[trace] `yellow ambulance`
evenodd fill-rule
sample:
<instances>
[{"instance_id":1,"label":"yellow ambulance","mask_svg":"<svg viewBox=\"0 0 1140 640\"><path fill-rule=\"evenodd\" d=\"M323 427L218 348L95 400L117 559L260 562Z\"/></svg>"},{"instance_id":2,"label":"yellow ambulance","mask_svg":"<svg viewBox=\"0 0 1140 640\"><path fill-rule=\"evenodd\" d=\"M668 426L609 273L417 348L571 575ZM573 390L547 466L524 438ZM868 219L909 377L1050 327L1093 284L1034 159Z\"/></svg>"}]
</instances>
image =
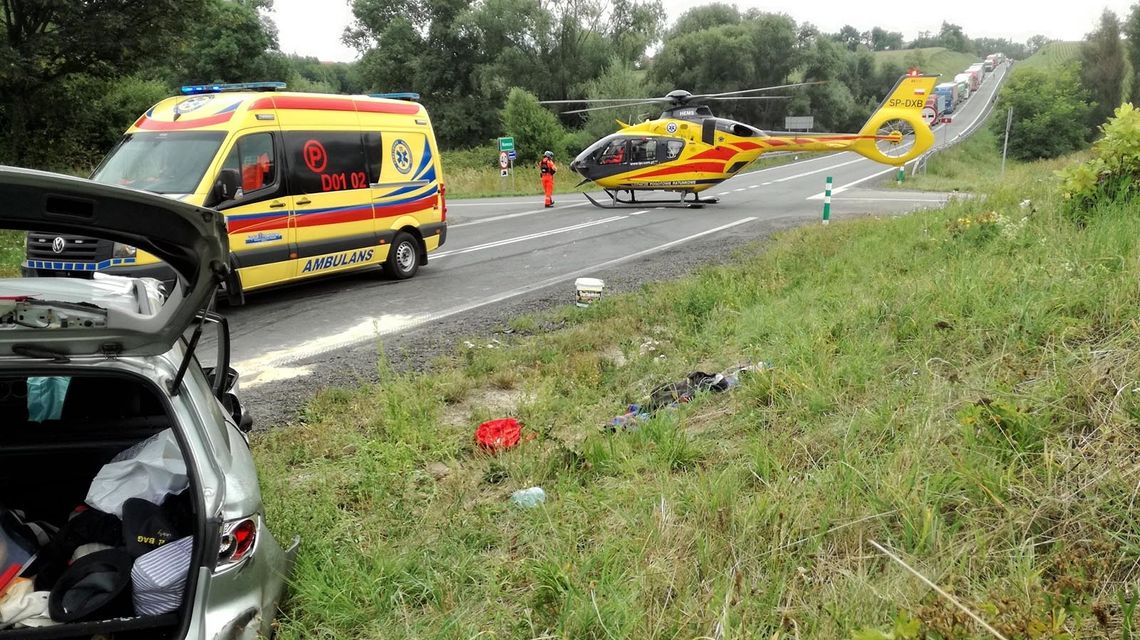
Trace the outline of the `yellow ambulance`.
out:
<instances>
[{"instance_id":1,"label":"yellow ambulance","mask_svg":"<svg viewBox=\"0 0 1140 640\"><path fill-rule=\"evenodd\" d=\"M354 96L284 92L284 83L252 83L236 85L200 85L183 87L180 96L165 99L139 117L91 176L94 181L146 190L222 211L227 222L232 263L240 277L240 292L230 292L230 299L240 299L240 293L337 272L378 266L395 279L411 278L447 237L445 190L439 153L430 119L415 93ZM79 276L101 271L125 275L156 277L173 285L173 271L152 256L128 246L78 236L29 233L25 274Z\"/></svg>"}]
</instances>

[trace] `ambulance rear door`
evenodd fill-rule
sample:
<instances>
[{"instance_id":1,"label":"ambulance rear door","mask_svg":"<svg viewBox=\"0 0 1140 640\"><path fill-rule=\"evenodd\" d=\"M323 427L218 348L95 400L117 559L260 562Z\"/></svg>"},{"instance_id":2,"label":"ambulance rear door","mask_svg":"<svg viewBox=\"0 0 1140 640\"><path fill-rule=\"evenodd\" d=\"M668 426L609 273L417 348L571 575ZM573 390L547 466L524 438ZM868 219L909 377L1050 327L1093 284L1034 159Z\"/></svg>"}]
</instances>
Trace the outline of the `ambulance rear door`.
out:
<instances>
[{"instance_id":1,"label":"ambulance rear door","mask_svg":"<svg viewBox=\"0 0 1140 640\"><path fill-rule=\"evenodd\" d=\"M377 233L383 242L390 242L396 230L406 226L416 226L431 249L437 244L436 237L441 217L437 163L427 127L409 127L366 133L366 146L371 170L379 179L371 185Z\"/></svg>"}]
</instances>

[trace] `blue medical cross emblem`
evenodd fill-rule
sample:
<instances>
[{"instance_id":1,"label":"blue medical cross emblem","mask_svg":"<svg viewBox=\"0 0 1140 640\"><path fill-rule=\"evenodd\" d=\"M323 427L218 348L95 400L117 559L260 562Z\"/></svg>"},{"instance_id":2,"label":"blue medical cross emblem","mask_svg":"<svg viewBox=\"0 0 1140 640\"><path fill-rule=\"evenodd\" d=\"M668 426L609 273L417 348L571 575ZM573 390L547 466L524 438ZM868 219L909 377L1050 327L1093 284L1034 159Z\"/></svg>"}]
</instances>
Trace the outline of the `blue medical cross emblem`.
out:
<instances>
[{"instance_id":1,"label":"blue medical cross emblem","mask_svg":"<svg viewBox=\"0 0 1140 640\"><path fill-rule=\"evenodd\" d=\"M404 140L396 140L393 145L392 150L392 155L393 163L398 171L405 174L411 171L412 167L412 153L410 148Z\"/></svg>"}]
</instances>

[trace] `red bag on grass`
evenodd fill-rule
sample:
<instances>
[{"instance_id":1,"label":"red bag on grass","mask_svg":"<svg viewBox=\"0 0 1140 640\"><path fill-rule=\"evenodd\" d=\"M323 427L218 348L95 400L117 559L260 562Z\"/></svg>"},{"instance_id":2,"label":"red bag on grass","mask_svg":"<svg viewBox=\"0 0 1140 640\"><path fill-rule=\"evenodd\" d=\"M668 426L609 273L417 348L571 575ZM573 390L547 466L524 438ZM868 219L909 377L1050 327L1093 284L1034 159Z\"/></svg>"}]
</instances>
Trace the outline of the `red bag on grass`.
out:
<instances>
[{"instance_id":1,"label":"red bag on grass","mask_svg":"<svg viewBox=\"0 0 1140 640\"><path fill-rule=\"evenodd\" d=\"M515 418L503 418L482 423L476 430L475 439L480 445L492 451L512 448L520 442L521 436L521 426Z\"/></svg>"}]
</instances>

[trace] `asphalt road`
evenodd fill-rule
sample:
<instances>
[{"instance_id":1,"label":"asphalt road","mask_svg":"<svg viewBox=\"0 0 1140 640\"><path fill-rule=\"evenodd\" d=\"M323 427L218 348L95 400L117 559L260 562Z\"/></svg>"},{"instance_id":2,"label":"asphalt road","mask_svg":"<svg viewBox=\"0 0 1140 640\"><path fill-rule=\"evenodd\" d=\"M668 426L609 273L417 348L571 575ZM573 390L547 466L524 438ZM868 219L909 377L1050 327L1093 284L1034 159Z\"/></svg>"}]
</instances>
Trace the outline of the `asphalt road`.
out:
<instances>
[{"instance_id":1,"label":"asphalt road","mask_svg":"<svg viewBox=\"0 0 1140 640\"><path fill-rule=\"evenodd\" d=\"M449 201L448 240L411 281L391 282L368 273L346 275L249 296L246 306L224 310L231 323L235 366L241 375L243 393L262 426L287 421L317 387L376 378L377 343L398 352L413 366L424 363L452 337L501 325L515 314L573 301L573 279L584 276L604 278L609 292L634 288L642 282L676 276L698 265L723 260L731 250L779 230L820 219L825 178L834 178L832 219L871 213L895 213L940 206L946 195L875 190L874 185L898 170L849 153L807 155L790 164L739 175L702 195L719 196L721 203L698 209L658 208L603 210L590 205L580 194L558 196L554 209L543 209L541 197ZM1003 68L956 112L953 123L935 127L937 145L953 140L979 121L1002 80Z\"/></svg>"}]
</instances>

